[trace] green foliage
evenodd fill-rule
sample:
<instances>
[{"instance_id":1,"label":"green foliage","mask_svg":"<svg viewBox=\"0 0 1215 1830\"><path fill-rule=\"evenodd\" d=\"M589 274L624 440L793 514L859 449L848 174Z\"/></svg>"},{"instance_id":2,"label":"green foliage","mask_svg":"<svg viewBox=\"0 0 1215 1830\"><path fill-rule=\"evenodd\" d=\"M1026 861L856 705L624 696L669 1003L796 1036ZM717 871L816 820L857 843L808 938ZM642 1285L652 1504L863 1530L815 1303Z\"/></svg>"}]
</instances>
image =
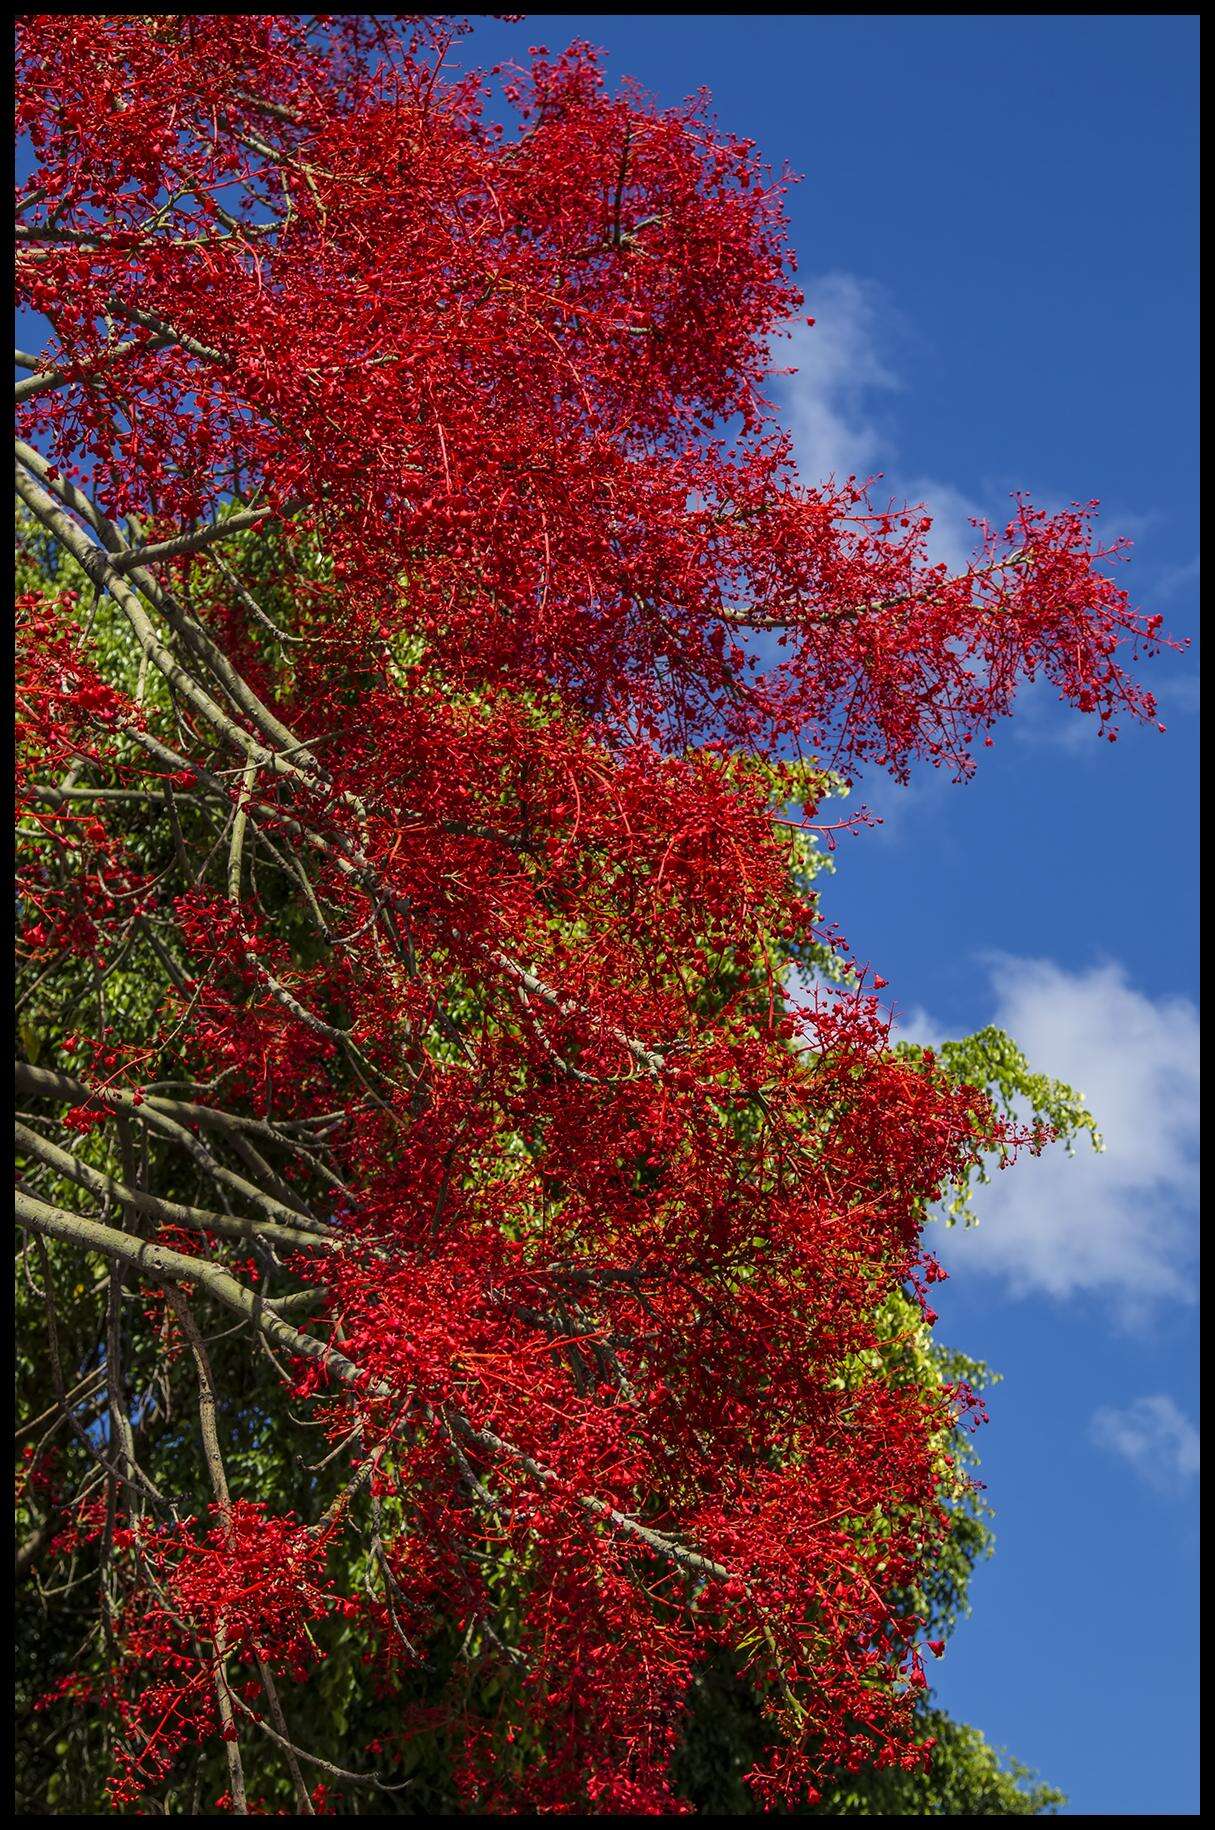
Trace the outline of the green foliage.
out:
<instances>
[{"instance_id":1,"label":"green foliage","mask_svg":"<svg viewBox=\"0 0 1215 1830\"><path fill-rule=\"evenodd\" d=\"M935 1738L932 1767L928 1773L908 1773L898 1768L841 1778L815 1810L816 1815L1053 1815L1065 1801L1063 1793L1037 1780L1029 1768L995 1750L978 1730L954 1721L937 1708L927 1707L920 1714L921 1735Z\"/></svg>"},{"instance_id":2,"label":"green foliage","mask_svg":"<svg viewBox=\"0 0 1215 1830\"><path fill-rule=\"evenodd\" d=\"M930 1054L936 1065L958 1084L973 1087L984 1093L1001 1116L1028 1126L1035 1153L1051 1142L1062 1143L1069 1156L1074 1153L1077 1139L1086 1132L1094 1151L1105 1148L1094 1116L1086 1107L1083 1094L1061 1081L1033 1070L1015 1041L996 1026L988 1026L967 1037L942 1043ZM943 1211L947 1223L978 1224L969 1200L974 1187L990 1181L990 1169L986 1163L978 1165L953 1195ZM912 1063L925 1059L922 1044L902 1042L895 1045L895 1052Z\"/></svg>"},{"instance_id":3,"label":"green foliage","mask_svg":"<svg viewBox=\"0 0 1215 1830\"><path fill-rule=\"evenodd\" d=\"M776 1814L807 1816L881 1815L1054 1815L1065 1801L1063 1793L1037 1780L1029 1768L994 1749L977 1729L956 1722L928 1702L917 1717L921 1739L935 1739L932 1764L927 1772L908 1772L898 1767L837 1776L816 1805ZM743 1779L748 1768L763 1751L763 1724L750 1689L735 1673L719 1662L701 1671L696 1683L689 1725L679 1757L681 1785L700 1815L759 1815Z\"/></svg>"}]
</instances>

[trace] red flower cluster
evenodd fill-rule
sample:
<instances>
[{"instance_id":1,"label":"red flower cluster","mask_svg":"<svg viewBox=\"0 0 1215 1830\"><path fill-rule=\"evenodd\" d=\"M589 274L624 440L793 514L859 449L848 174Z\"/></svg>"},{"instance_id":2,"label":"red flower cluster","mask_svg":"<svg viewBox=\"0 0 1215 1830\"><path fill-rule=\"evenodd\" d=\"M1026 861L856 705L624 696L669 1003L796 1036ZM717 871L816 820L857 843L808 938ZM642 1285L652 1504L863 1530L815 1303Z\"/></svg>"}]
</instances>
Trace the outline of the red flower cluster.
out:
<instances>
[{"instance_id":1,"label":"red flower cluster","mask_svg":"<svg viewBox=\"0 0 1215 1830\"><path fill-rule=\"evenodd\" d=\"M289 1519L268 1517L262 1505L238 1500L226 1518L203 1529L194 1521L148 1530L135 1523L113 1533L116 1553L130 1566L131 1592L116 1624L121 1653L107 1697L124 1729L109 1793L116 1808L136 1803L171 1773L183 1750L210 1737L237 1740L242 1704L262 1696L261 1668L301 1682L317 1657L309 1626L329 1613L333 1601L324 1575L325 1535ZM221 1684L230 1702L222 1714L217 1702ZM222 1652L199 1656L202 1644Z\"/></svg>"}]
</instances>

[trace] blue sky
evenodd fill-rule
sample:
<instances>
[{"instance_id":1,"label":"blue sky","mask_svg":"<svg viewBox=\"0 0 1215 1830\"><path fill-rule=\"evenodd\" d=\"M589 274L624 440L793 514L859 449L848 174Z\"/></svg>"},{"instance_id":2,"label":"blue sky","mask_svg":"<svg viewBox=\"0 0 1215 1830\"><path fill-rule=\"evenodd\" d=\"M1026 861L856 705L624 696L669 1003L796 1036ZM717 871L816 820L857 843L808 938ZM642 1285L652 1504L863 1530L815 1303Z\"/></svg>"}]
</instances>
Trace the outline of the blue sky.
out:
<instances>
[{"instance_id":1,"label":"blue sky","mask_svg":"<svg viewBox=\"0 0 1215 1830\"><path fill-rule=\"evenodd\" d=\"M1087 721L1033 696L964 789L928 774L906 791L875 781L857 791L885 824L841 844L827 900L858 955L883 974L902 1025L926 1039L1005 1022L1039 1066L1084 1088L1106 1133L1106 1154L1025 1164L988 1191L977 1232L937 1242L953 1273L937 1302L942 1337L1002 1371L980 1445L999 1546L973 1584L974 1613L934 1673L945 1704L1069 1792L1071 1812L1164 1815L1197 1811L1197 1489L1196 1108L1198 670L1194 652L1152 666L1168 734L1126 731L1116 747L1099 742ZM580 36L607 49L610 78L631 74L667 103L707 86L722 124L805 176L790 196L792 236L816 329L797 340L799 374L781 387L805 473L883 470L889 488L935 505L947 548L965 546L967 512L1000 514L1015 487L1049 507L1100 496L1105 529L1135 538L1129 583L1180 634L1197 634L1197 23L1192 17L746 17L583 14L482 21L453 61L481 64Z\"/></svg>"},{"instance_id":2,"label":"blue sky","mask_svg":"<svg viewBox=\"0 0 1215 1830\"><path fill-rule=\"evenodd\" d=\"M1116 747L1098 742L1087 722L1038 697L999 734L974 783L959 789L931 775L906 791L868 783L860 793L887 824L841 845L829 902L858 954L884 974L903 1021L920 1034L960 1034L1004 1020L1042 1068L1083 1087L1106 1130L1106 1155L1032 1162L996 1182L976 1233L943 1243L953 1274L939 1301L942 1337L1001 1369L981 1447L999 1545L973 1584L974 1611L935 1673L946 1704L1069 1792L1071 1813L1186 1814L1197 1811L1196 896L1197 658L1194 652L1153 665L1168 733L1126 732ZM1101 497L1104 527L1135 539L1129 582L1181 634L1197 634L1197 23L1192 17L764 17L582 14L481 22L457 61L481 63L580 36L607 49L611 79L630 73L665 102L707 86L722 124L805 176L790 198L793 239L816 328L797 345L802 371L782 397L805 470L884 470L891 489L923 496L940 510L946 540L964 544L967 508L998 514L1018 486L1048 506Z\"/></svg>"}]
</instances>

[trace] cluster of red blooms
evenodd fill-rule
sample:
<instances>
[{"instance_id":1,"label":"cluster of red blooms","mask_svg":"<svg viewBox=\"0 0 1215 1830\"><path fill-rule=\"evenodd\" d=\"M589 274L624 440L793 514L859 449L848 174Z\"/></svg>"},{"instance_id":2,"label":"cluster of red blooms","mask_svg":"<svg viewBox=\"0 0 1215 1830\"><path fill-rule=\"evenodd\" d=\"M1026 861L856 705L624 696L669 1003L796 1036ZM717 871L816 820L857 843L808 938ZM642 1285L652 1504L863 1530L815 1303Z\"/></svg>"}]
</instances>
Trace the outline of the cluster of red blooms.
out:
<instances>
[{"instance_id":1,"label":"cluster of red blooms","mask_svg":"<svg viewBox=\"0 0 1215 1830\"><path fill-rule=\"evenodd\" d=\"M44 1708L59 1697L112 1710L120 1729L109 1796L116 1809L137 1803L172 1773L184 1750L213 1738L236 1740L241 1714L263 1696L262 1670L296 1682L305 1681L318 1653L309 1626L331 1612L334 1600L324 1577L325 1537L292 1519L271 1517L258 1503L238 1501L210 1523L188 1519L158 1526L139 1518L110 1531L111 1551L128 1591L110 1623L118 1655L105 1683L97 1687L70 1676L42 1701ZM107 1528L104 1503L86 1507L57 1547L64 1553L95 1543ZM237 1708L225 1721L217 1705L217 1645L230 1665L227 1692Z\"/></svg>"},{"instance_id":2,"label":"cluster of red blooms","mask_svg":"<svg viewBox=\"0 0 1215 1830\"><path fill-rule=\"evenodd\" d=\"M610 98L586 49L534 61L510 88L522 118L516 136L484 117L481 78L437 85L433 58L367 19L333 20L323 43L305 16L95 19L43 18L23 44L19 121L40 157L21 282L30 306L51 310L62 356L89 385L39 396L36 425L60 449L86 455L110 511L188 523L240 477L278 508L302 500L335 562L325 604L363 653L401 629L421 633L459 681L559 686L568 700L620 722L758 736L797 729L845 759L868 754L897 767L925 752L963 767L970 736L1007 711L1018 678L1040 672L1100 715L1152 709L1118 664L1122 644L1154 633L1095 566L1083 510L1049 517L1023 508L957 580L925 561L926 517L871 512L858 484L805 488L761 400L771 336L800 304L787 274L780 197L750 146L715 134L698 104L659 114L634 95ZM788 658L770 675L730 634L760 628L787 634ZM130 354L101 356L100 314L129 332ZM331 655L299 693L332 695ZM167 196L175 199L171 234L152 231ZM115 395L139 411L116 426Z\"/></svg>"},{"instance_id":3,"label":"cluster of red blooms","mask_svg":"<svg viewBox=\"0 0 1215 1830\"><path fill-rule=\"evenodd\" d=\"M89 761L103 761L112 746L106 742L122 711L137 717L137 710L81 655L76 594L68 591L52 610L37 593L19 593L16 599L16 781L18 805L40 816L52 815L57 844L70 852L77 865L65 879L53 880L36 848L25 849L18 861L17 884L20 946L48 959L62 953L94 958L103 950L99 935L120 901L137 902L145 882L118 835L111 832L92 805L66 806L63 796L47 786L47 778Z\"/></svg>"},{"instance_id":4,"label":"cluster of red blooms","mask_svg":"<svg viewBox=\"0 0 1215 1830\"><path fill-rule=\"evenodd\" d=\"M505 73L509 129L487 112L485 79L441 70L455 28L407 15L38 15L22 22L18 128L33 146L37 173L19 194L23 302L51 319L55 346L21 403L27 503L46 530L110 591L173 713L96 678L40 598L26 603L25 824L59 875L31 882L25 948L51 956L77 943L48 898L113 927L117 896L167 964L154 1079L185 1074L200 1092L187 1109L152 1091L133 1112L198 1165L232 1113L253 1123L238 1168L218 1155L226 1201L322 1242L287 1259L322 1301L268 1339L353 1444L349 1511L322 1530L238 1502L212 1531L132 1523L116 1694L143 1673L116 1802L133 1803L222 1726L215 1662L265 1661L303 1680L309 1623L337 1607L320 1571L330 1537L365 1500L382 1507L376 1598L356 1609L380 1682L404 1684L434 1634L455 1622L470 1668L502 1665L498 1703L459 1683L442 1707L463 1729L457 1779L479 1809L679 1813L671 1762L698 1661L729 1648L740 1659L773 1726L752 1783L765 1803L811 1795L823 1774L867 1762L921 1761L908 1727L923 1674L906 1597L947 1531L948 1442L966 1395L898 1382L880 1354L879 1312L892 1293L935 1280L918 1229L925 1209L986 1150L1013 1140L975 1090L894 1056L876 999L854 992L791 1003L783 976L792 949L822 930L774 816L795 792L791 740L842 768L870 759L902 775L915 757L969 769L970 746L1039 674L1106 723L1153 714L1122 668L1157 630L1097 567L1087 513L1022 507L958 578L926 557L927 520L876 509L856 481L809 487L762 398L772 339L797 308L780 202L752 147L719 134L700 101L670 112L608 92L586 48ZM45 787L73 766L77 779L150 794L174 825L167 879L191 843L195 870L164 892L123 867L105 801ZM182 1213L233 1280L223 1229L183 1206L173 1216L143 1206L145 1237L172 1245ZM197 523L231 510L247 541L198 540ZM72 1081L72 1113L107 1118Z\"/></svg>"}]
</instances>

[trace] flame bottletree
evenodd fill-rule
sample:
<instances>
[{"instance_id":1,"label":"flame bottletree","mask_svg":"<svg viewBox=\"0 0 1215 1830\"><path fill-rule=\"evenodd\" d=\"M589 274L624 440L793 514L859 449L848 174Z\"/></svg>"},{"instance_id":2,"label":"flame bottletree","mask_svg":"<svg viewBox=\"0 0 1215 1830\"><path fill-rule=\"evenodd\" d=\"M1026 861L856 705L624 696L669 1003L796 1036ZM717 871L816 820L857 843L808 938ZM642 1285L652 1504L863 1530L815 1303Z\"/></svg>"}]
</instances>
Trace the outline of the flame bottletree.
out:
<instances>
[{"instance_id":1,"label":"flame bottletree","mask_svg":"<svg viewBox=\"0 0 1215 1830\"><path fill-rule=\"evenodd\" d=\"M929 561L923 513L882 507L856 480L808 487L762 394L778 330L799 310L777 182L696 103L661 112L631 88L611 96L585 46L482 77L444 74L451 22L363 15L61 15L26 16L18 37L18 286L44 344L18 364L18 1050L19 1570L39 1593L48 1679L32 1710L54 1739L76 1723L119 1811L414 1810L436 1748L464 1810L684 1812L687 1725L704 1672L729 1667L761 1725L747 1782L760 1810L811 1805L832 1774L922 1766L922 1653L960 1494L959 1423L978 1403L963 1381L925 1372L936 1264L919 1239L925 1212L981 1162L1075 1120L1065 1100L1028 1128L931 1054L891 1047L880 1004L823 920L814 883L817 804L860 767L971 769L971 750L1032 677L1103 721L1154 714L1123 664L1159 638L1100 567L1086 512L1017 511L957 577Z\"/></svg>"}]
</instances>

